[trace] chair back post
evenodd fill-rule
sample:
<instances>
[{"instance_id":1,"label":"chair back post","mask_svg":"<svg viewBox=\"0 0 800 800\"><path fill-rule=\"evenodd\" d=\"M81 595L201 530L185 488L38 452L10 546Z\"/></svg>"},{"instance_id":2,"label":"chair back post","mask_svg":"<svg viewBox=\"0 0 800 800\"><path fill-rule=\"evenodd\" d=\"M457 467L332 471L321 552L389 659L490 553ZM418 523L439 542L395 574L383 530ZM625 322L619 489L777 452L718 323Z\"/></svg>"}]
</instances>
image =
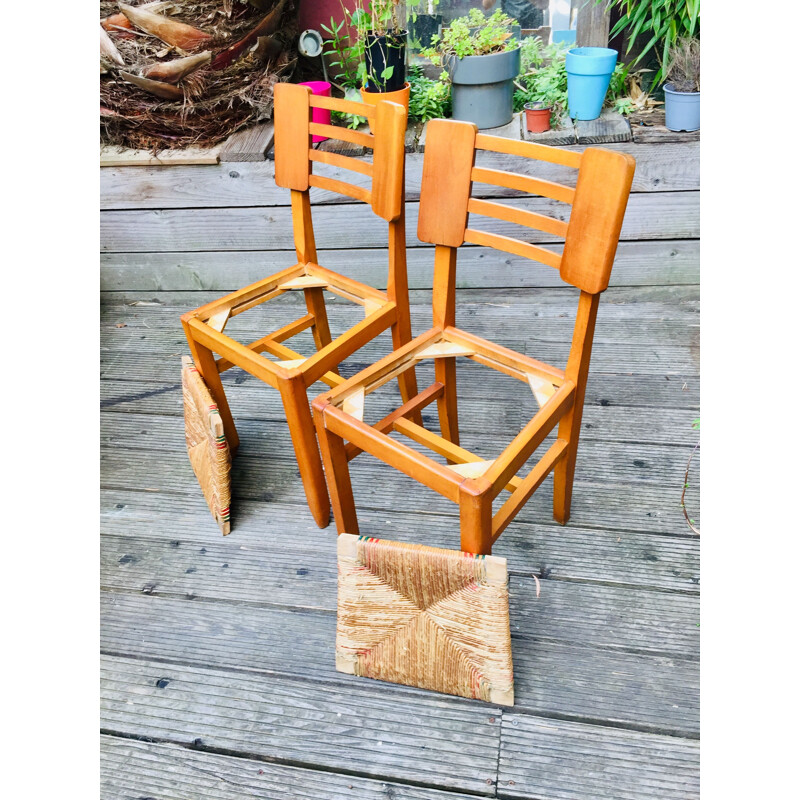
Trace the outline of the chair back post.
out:
<instances>
[{"instance_id":1,"label":"chair back post","mask_svg":"<svg viewBox=\"0 0 800 800\"><path fill-rule=\"evenodd\" d=\"M587 148L582 154L573 204L560 266L561 279L581 290L571 348L565 372L567 378L582 387L587 377L600 294L608 287L635 168L635 160L631 155L598 148Z\"/></svg>"},{"instance_id":2,"label":"chair back post","mask_svg":"<svg viewBox=\"0 0 800 800\"><path fill-rule=\"evenodd\" d=\"M407 119L407 110L399 104L381 100L376 106L376 115L374 128L373 169L371 204L375 214L388 222L388 260L387 297L398 306L398 321L409 338L411 333L407 270L404 190L405 186L405 131Z\"/></svg>"},{"instance_id":3,"label":"chair back post","mask_svg":"<svg viewBox=\"0 0 800 800\"><path fill-rule=\"evenodd\" d=\"M434 274L433 319L434 327L444 327L455 324L455 294L456 250L463 243L468 219L468 207L472 185L471 176L474 160L477 126L468 122L445 120L433 120L428 123L421 189L417 236L421 241L436 245Z\"/></svg>"},{"instance_id":4,"label":"chair back post","mask_svg":"<svg viewBox=\"0 0 800 800\"><path fill-rule=\"evenodd\" d=\"M316 262L316 251L309 197L311 165L308 153L312 143L309 128L311 120L311 88L295 84L277 83L274 92L274 111L275 129L274 133L275 181L277 185L291 190L291 199L294 241L299 263Z\"/></svg>"}]
</instances>

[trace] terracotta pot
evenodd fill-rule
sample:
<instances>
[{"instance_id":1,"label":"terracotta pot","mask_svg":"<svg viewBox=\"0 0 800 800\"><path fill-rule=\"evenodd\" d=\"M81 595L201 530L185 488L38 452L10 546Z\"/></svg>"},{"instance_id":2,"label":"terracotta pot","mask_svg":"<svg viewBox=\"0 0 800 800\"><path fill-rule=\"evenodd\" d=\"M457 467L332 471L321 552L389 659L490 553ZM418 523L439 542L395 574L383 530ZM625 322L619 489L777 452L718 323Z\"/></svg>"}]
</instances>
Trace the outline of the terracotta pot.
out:
<instances>
[{"instance_id":1,"label":"terracotta pot","mask_svg":"<svg viewBox=\"0 0 800 800\"><path fill-rule=\"evenodd\" d=\"M384 100L396 103L403 106L408 113L410 93L410 83L406 82L403 88L392 92L368 92L363 86L360 90L362 102L373 105L375 105L379 102Z\"/></svg>"},{"instance_id":2,"label":"terracotta pot","mask_svg":"<svg viewBox=\"0 0 800 800\"><path fill-rule=\"evenodd\" d=\"M542 107L537 104L533 104L529 103L524 106L527 130L532 133L538 133L550 130L551 107Z\"/></svg>"}]
</instances>

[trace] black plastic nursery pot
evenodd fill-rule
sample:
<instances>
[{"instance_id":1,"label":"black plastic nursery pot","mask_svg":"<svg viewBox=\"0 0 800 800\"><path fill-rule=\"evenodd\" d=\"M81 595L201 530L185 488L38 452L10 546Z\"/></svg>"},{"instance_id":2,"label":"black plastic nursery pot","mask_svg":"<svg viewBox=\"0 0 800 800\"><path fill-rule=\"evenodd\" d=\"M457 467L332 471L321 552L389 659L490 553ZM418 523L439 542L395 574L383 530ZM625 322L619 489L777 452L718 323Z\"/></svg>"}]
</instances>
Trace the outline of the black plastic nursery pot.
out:
<instances>
[{"instance_id":1,"label":"black plastic nursery pot","mask_svg":"<svg viewBox=\"0 0 800 800\"><path fill-rule=\"evenodd\" d=\"M406 72L405 68L407 31L403 31L379 36L370 32L366 33L365 48L365 60L367 72L367 90L371 92L393 92L403 88L406 81ZM394 68L390 77L384 81L381 76L386 68L390 66Z\"/></svg>"},{"instance_id":2,"label":"black plastic nursery pot","mask_svg":"<svg viewBox=\"0 0 800 800\"><path fill-rule=\"evenodd\" d=\"M513 116L513 79L518 75L520 67L520 52L517 48L513 50L486 55L467 56L459 59L454 56L445 59L445 66L452 80L452 115L454 119L473 122L481 129L498 127L507 124Z\"/></svg>"}]
</instances>

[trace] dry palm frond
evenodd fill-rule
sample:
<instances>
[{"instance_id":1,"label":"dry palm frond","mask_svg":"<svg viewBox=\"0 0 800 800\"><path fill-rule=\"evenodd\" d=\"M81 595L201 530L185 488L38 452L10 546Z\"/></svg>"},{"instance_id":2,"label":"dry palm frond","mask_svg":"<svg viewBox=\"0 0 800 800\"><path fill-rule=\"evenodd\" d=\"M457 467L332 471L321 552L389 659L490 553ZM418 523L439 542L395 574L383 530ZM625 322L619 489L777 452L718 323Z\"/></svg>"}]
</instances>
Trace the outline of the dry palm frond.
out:
<instances>
[{"instance_id":1,"label":"dry palm frond","mask_svg":"<svg viewBox=\"0 0 800 800\"><path fill-rule=\"evenodd\" d=\"M168 3L145 3L130 0L131 7L157 13L168 21L170 16L209 36L200 56L188 56L183 47L164 44L161 38L136 27L119 29L109 24L120 7L116 2L101 0L101 17L106 21L106 30L124 62L127 75L164 84L180 91L180 96L173 99L158 97L122 77L116 64L106 62L110 71L101 79L101 135L104 142L127 147L159 150L193 145L212 146L247 124L270 118L272 113L272 88L277 81L286 80L296 63L296 1L272 0L272 8L280 4L283 13L275 21L275 29L268 47L256 47L259 36L223 69L212 69L206 51L212 60L244 39L270 16L242 0L221 3L216 0L174 0ZM198 59L198 65L186 72L184 67L193 65L192 58Z\"/></svg>"},{"instance_id":2,"label":"dry palm frond","mask_svg":"<svg viewBox=\"0 0 800 800\"><path fill-rule=\"evenodd\" d=\"M119 3L122 12L131 22L134 26L157 37L167 44L186 50L191 50L211 40L211 35L194 27L153 12Z\"/></svg>"},{"instance_id":3,"label":"dry palm frond","mask_svg":"<svg viewBox=\"0 0 800 800\"><path fill-rule=\"evenodd\" d=\"M142 73L143 77L175 84L203 65L209 63L211 59L210 50L205 52L192 56L154 64L145 68Z\"/></svg>"}]
</instances>

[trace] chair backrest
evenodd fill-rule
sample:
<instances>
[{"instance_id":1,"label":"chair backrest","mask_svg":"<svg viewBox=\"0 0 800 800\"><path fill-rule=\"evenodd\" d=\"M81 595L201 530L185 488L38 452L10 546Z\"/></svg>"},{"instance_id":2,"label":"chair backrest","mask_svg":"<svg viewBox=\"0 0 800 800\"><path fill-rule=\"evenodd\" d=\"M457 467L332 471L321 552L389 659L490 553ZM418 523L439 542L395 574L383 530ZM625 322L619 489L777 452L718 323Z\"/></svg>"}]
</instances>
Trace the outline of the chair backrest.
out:
<instances>
[{"instance_id":1,"label":"chair backrest","mask_svg":"<svg viewBox=\"0 0 800 800\"><path fill-rule=\"evenodd\" d=\"M592 295L607 289L636 162L631 155L598 148L587 148L583 153L480 134L474 124L451 120L434 120L429 123L426 139L419 213L418 239L440 246L458 247L465 242L488 246L541 262L558 269L563 280ZM475 166L476 150L486 150L570 167L578 170L576 188L529 175ZM529 210L472 197L475 183L497 186L542 196L571 206L568 222ZM563 254L517 238L470 227L471 215L484 216L538 230L564 239Z\"/></svg>"},{"instance_id":2,"label":"chair backrest","mask_svg":"<svg viewBox=\"0 0 800 800\"><path fill-rule=\"evenodd\" d=\"M277 186L306 193L311 186L342 194L369 204L376 215L389 222L400 219L403 212L405 132L407 113L403 106L385 100L373 105L312 94L309 87L279 82L274 89L274 131L275 179ZM367 117L373 133L312 122L312 108L320 108ZM313 149L311 137L315 134L360 145L373 150L372 163L339 154ZM312 165L317 162L352 171L371 178L369 188L314 174Z\"/></svg>"}]
</instances>

